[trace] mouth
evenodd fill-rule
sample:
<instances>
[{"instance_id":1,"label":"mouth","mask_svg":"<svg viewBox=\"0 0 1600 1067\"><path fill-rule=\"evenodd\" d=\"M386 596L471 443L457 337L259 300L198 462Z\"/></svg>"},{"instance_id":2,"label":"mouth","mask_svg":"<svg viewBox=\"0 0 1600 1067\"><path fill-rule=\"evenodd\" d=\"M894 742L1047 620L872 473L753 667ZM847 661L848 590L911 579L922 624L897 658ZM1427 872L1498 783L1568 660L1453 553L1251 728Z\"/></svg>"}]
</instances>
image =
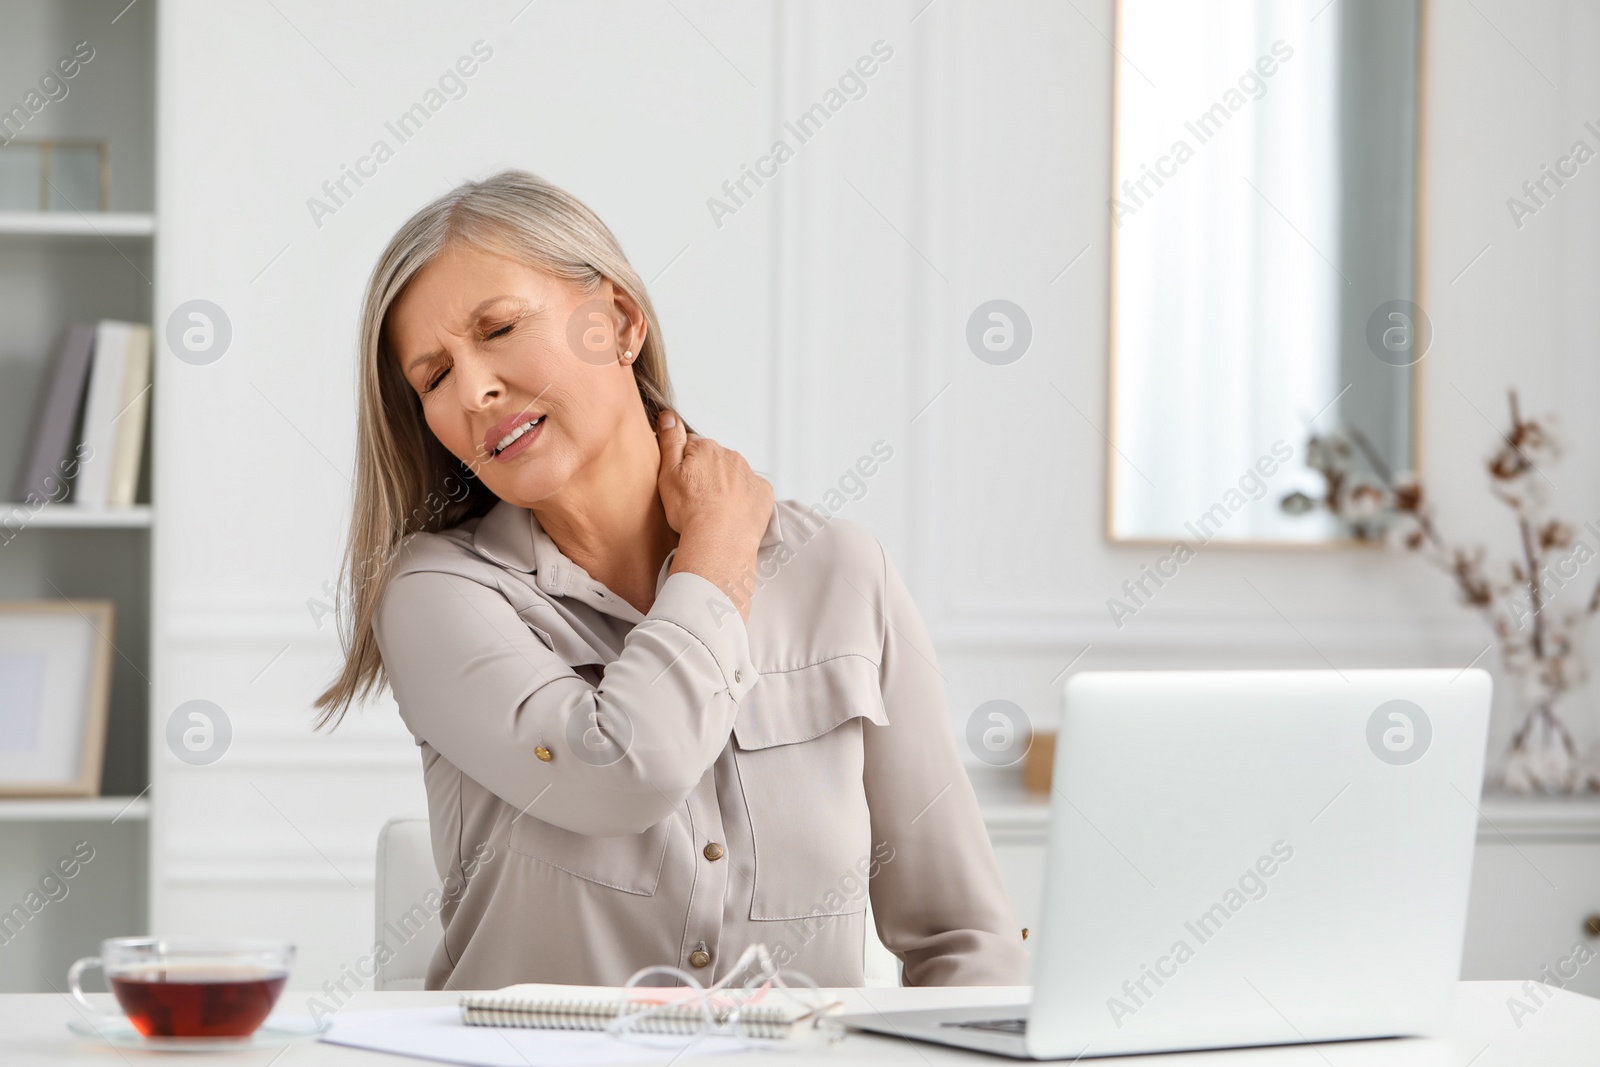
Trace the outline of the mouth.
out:
<instances>
[{"instance_id":1,"label":"mouth","mask_svg":"<svg viewBox=\"0 0 1600 1067\"><path fill-rule=\"evenodd\" d=\"M540 415L525 420L515 425L493 442L489 451L492 460L502 461L511 458L530 447L545 422L545 415Z\"/></svg>"}]
</instances>

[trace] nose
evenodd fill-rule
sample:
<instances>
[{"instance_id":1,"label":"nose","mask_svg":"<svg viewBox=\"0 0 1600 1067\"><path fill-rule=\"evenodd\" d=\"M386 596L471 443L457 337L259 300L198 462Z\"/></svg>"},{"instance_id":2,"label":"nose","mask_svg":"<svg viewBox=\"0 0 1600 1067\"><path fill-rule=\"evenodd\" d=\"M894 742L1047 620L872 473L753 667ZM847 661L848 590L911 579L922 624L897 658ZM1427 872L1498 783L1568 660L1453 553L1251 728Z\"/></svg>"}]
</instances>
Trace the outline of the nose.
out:
<instances>
[{"instance_id":1,"label":"nose","mask_svg":"<svg viewBox=\"0 0 1600 1067\"><path fill-rule=\"evenodd\" d=\"M470 410L481 410L489 407L504 394L504 384L491 361L478 352L467 351L456 354L454 369L462 403Z\"/></svg>"}]
</instances>

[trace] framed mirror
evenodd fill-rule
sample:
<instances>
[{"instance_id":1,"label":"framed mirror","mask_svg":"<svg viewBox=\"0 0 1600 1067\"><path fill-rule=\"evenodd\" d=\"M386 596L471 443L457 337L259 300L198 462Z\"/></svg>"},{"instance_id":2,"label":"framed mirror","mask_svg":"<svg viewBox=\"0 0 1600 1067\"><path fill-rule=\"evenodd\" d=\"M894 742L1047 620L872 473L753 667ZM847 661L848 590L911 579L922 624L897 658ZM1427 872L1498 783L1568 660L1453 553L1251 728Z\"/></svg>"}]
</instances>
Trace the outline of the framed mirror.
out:
<instances>
[{"instance_id":1,"label":"framed mirror","mask_svg":"<svg viewBox=\"0 0 1600 1067\"><path fill-rule=\"evenodd\" d=\"M1363 458L1396 474L1418 469L1417 375L1433 339L1419 287L1419 128L1424 0L1117 0L1112 155L1110 376L1107 532L1113 542L1327 543L1350 535L1325 509L1305 510L1327 487L1306 456L1312 435L1355 443Z\"/></svg>"}]
</instances>

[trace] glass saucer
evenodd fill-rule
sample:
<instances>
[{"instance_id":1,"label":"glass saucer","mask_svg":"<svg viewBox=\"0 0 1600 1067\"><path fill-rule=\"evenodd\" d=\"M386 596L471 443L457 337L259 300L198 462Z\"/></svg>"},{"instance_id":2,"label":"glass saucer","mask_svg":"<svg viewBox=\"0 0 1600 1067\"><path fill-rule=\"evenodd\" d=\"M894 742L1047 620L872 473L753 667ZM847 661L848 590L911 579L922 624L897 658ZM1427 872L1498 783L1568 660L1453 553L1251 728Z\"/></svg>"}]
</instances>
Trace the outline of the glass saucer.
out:
<instances>
[{"instance_id":1,"label":"glass saucer","mask_svg":"<svg viewBox=\"0 0 1600 1067\"><path fill-rule=\"evenodd\" d=\"M114 1047L158 1051L226 1051L277 1048L290 1044L319 1038L331 1028L331 1020L317 1021L308 1016L270 1016L251 1036L226 1038L212 1037L147 1037L139 1033L124 1015L110 1015L91 1018L73 1018L67 1023L68 1029L79 1036Z\"/></svg>"}]
</instances>

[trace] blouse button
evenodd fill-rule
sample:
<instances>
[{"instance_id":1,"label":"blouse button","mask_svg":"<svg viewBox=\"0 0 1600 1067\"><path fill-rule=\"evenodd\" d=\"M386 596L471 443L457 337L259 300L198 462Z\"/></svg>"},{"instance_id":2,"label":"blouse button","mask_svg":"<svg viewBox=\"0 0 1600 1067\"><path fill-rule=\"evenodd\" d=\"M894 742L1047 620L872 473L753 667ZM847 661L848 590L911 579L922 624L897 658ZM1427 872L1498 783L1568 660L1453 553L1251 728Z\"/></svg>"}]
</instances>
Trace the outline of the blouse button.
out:
<instances>
[{"instance_id":1,"label":"blouse button","mask_svg":"<svg viewBox=\"0 0 1600 1067\"><path fill-rule=\"evenodd\" d=\"M734 680L736 684L740 683L742 679L742 671L737 669L735 670Z\"/></svg>"},{"instance_id":2,"label":"blouse button","mask_svg":"<svg viewBox=\"0 0 1600 1067\"><path fill-rule=\"evenodd\" d=\"M553 759L553 755L550 749L542 745L535 747L535 754L538 759L545 762L549 762Z\"/></svg>"},{"instance_id":3,"label":"blouse button","mask_svg":"<svg viewBox=\"0 0 1600 1067\"><path fill-rule=\"evenodd\" d=\"M717 861L725 855L725 850L723 846L716 842L710 842L703 848L703 853L706 858L711 861Z\"/></svg>"},{"instance_id":4,"label":"blouse button","mask_svg":"<svg viewBox=\"0 0 1600 1067\"><path fill-rule=\"evenodd\" d=\"M703 949L697 949L690 954L689 961L694 968L704 968L709 965L711 958L709 953Z\"/></svg>"}]
</instances>

